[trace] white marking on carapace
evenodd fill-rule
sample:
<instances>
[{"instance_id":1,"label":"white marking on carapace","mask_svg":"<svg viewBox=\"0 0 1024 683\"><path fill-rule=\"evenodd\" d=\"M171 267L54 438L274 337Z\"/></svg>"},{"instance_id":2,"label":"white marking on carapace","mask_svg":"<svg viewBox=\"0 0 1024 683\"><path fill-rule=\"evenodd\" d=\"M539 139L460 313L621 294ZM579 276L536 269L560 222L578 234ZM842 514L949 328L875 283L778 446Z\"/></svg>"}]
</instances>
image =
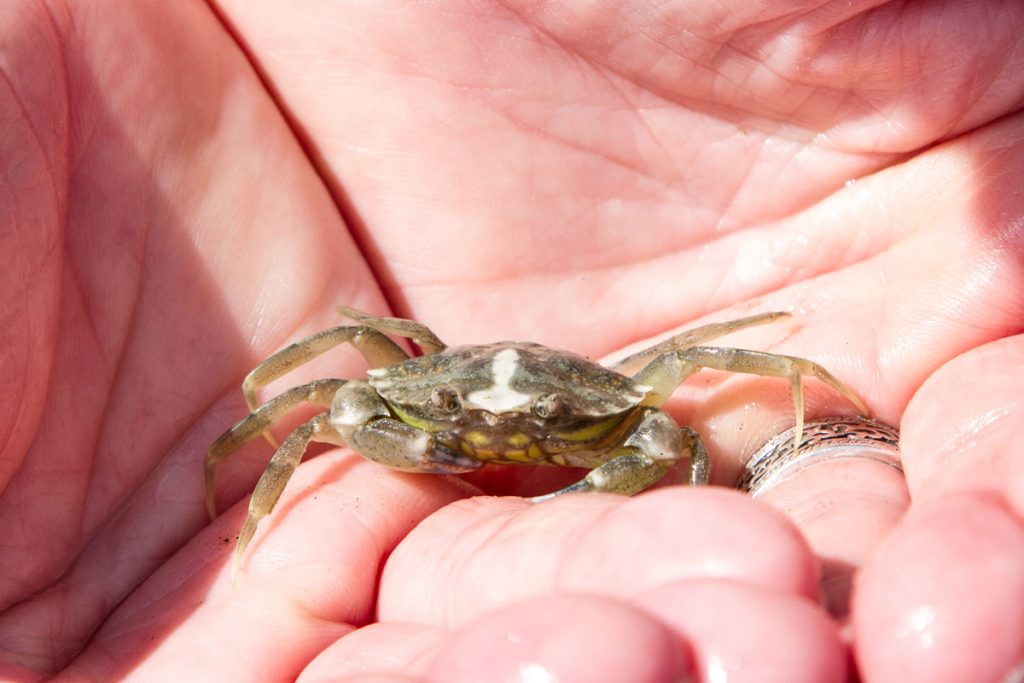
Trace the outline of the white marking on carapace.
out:
<instances>
[{"instance_id":1,"label":"white marking on carapace","mask_svg":"<svg viewBox=\"0 0 1024 683\"><path fill-rule=\"evenodd\" d=\"M469 403L478 408L494 413L499 413L513 410L528 405L531 399L529 395L518 392L509 384L518 367L519 355L515 349L503 349L494 356L491 369L493 382L491 387L469 393L466 398Z\"/></svg>"}]
</instances>

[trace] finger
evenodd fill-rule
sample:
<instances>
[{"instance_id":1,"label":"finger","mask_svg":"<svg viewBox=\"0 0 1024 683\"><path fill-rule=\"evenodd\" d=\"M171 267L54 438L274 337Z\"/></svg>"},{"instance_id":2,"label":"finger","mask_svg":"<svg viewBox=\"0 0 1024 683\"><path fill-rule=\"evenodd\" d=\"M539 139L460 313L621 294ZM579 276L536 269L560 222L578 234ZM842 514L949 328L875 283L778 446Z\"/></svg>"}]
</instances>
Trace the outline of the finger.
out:
<instances>
[{"instance_id":1,"label":"finger","mask_svg":"<svg viewBox=\"0 0 1024 683\"><path fill-rule=\"evenodd\" d=\"M450 635L446 629L401 623L378 623L347 635L313 662L299 681L305 683L315 667L323 680L357 671L403 672L433 680L479 680L484 671L490 680L502 680L501 672L546 671L553 679L590 681L675 680L680 674L697 672L699 680L762 680L767 671L778 681L845 681L848 658L836 627L820 608L807 599L747 583L719 580L695 580L665 584L643 594L630 606L613 599L577 596L547 596L529 599L499 608L465 624Z\"/></svg>"},{"instance_id":2,"label":"finger","mask_svg":"<svg viewBox=\"0 0 1024 683\"><path fill-rule=\"evenodd\" d=\"M816 683L848 680L848 655L836 625L817 604L803 597L744 582L714 579L676 582L654 588L637 599L634 604L659 618L692 647L697 666L698 680L737 682L775 680L791 683Z\"/></svg>"},{"instance_id":3,"label":"finger","mask_svg":"<svg viewBox=\"0 0 1024 683\"><path fill-rule=\"evenodd\" d=\"M453 479L391 473L356 456L334 450L300 467L274 512L258 532L235 584L228 579L228 559L245 511L239 504L190 542L114 612L76 660L61 674L64 679L86 676L112 681L130 673L139 680L157 680L201 671L208 680L292 680L321 649L372 617L380 564L401 537L431 511L465 494L465 485Z\"/></svg>"},{"instance_id":4,"label":"finger","mask_svg":"<svg viewBox=\"0 0 1024 683\"><path fill-rule=\"evenodd\" d=\"M450 635L449 629L405 622L379 622L370 624L345 635L325 649L305 667L296 683L333 683L343 676L370 675L400 675L401 671L410 674L421 671Z\"/></svg>"},{"instance_id":5,"label":"finger","mask_svg":"<svg viewBox=\"0 0 1024 683\"><path fill-rule=\"evenodd\" d=\"M491 681L539 680L566 683L591 683L596 680L611 683L666 683L687 678L692 666L688 650L671 630L646 612L613 599L591 596L546 596L519 602L497 610L459 629L446 640L423 673L425 679L436 683Z\"/></svg>"},{"instance_id":6,"label":"finger","mask_svg":"<svg viewBox=\"0 0 1024 683\"><path fill-rule=\"evenodd\" d=\"M1020 607L1024 602L1024 525L993 496L958 494L935 500L911 511L907 519L882 546L875 560L864 568L854 600L853 624L858 663L864 679L881 683L962 683L1006 680L1024 658L1024 626Z\"/></svg>"},{"instance_id":7,"label":"finger","mask_svg":"<svg viewBox=\"0 0 1024 683\"><path fill-rule=\"evenodd\" d=\"M858 455L865 447L851 446L838 457L811 462L761 492L758 500L786 514L801 532L820 561L822 568L821 584L826 605L832 615L841 618L848 614L850 597L856 572L872 557L877 546L901 520L910 503L903 475L891 465Z\"/></svg>"},{"instance_id":8,"label":"finger","mask_svg":"<svg viewBox=\"0 0 1024 683\"><path fill-rule=\"evenodd\" d=\"M1024 407L1020 400L1021 388L1024 384L1024 336L1018 335L987 344L957 357L936 371L915 395L906 411L901 439L907 481L916 502L934 499L952 492L967 491L987 491L1008 497L1020 514L1024 514L1024 454L1019 447L1019 436L1024 425Z\"/></svg>"},{"instance_id":9,"label":"finger","mask_svg":"<svg viewBox=\"0 0 1024 683\"><path fill-rule=\"evenodd\" d=\"M417 679L398 674L357 674L352 676L348 676L342 679L335 676L325 679L333 683L423 683L421 679Z\"/></svg>"},{"instance_id":10,"label":"finger","mask_svg":"<svg viewBox=\"0 0 1024 683\"><path fill-rule=\"evenodd\" d=\"M800 534L780 515L738 493L724 490L671 487L628 498L590 494L570 495L534 506L517 499L476 498L446 507L420 524L392 554L382 576L377 615L383 621L407 621L455 627L496 607L534 596L575 591L628 599L664 582L700 577L730 577L808 597L817 596L817 566Z\"/></svg>"}]
</instances>

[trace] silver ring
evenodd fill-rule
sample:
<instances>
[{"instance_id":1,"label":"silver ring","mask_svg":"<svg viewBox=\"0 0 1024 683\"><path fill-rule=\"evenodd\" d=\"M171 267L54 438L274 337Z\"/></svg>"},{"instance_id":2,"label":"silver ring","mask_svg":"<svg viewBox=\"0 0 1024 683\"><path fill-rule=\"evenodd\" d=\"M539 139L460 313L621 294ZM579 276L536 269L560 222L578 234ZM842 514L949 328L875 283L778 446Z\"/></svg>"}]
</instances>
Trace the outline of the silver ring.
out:
<instances>
[{"instance_id":1,"label":"silver ring","mask_svg":"<svg viewBox=\"0 0 1024 683\"><path fill-rule=\"evenodd\" d=\"M773 437L750 457L737 487L755 498L804 468L826 461L847 457L869 459L891 467L903 473L899 453L899 431L893 427L865 418L832 417L808 422L804 426L803 435L798 447L794 449L795 426Z\"/></svg>"}]
</instances>

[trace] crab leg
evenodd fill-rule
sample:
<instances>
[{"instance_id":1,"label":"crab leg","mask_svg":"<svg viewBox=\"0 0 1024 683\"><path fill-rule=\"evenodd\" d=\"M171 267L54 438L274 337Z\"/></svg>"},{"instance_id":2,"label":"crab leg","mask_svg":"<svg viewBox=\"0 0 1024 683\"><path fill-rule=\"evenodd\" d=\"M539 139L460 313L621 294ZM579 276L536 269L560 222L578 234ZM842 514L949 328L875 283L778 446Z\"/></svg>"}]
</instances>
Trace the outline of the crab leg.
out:
<instances>
[{"instance_id":1,"label":"crab leg","mask_svg":"<svg viewBox=\"0 0 1024 683\"><path fill-rule=\"evenodd\" d=\"M637 371L641 364L659 355L670 351L679 350L699 345L742 329L771 322L781 318L791 317L787 312L767 312L760 314L718 323L713 323L684 331L646 349L630 355L611 366L615 371L626 374Z\"/></svg>"},{"instance_id":2,"label":"crab leg","mask_svg":"<svg viewBox=\"0 0 1024 683\"><path fill-rule=\"evenodd\" d=\"M275 404L286 397L292 406L304 398L320 405L331 405L330 412L320 414L294 430L278 448L256 486L249 503L249 511L232 557L232 579L237 572L243 554L262 518L271 512L311 441L325 442L348 447L365 457L395 469L437 473L460 473L481 467L482 462L450 449L436 442L434 436L391 418L387 406L365 381L321 380L287 392L259 409L215 442L211 449L219 448L216 457L207 456L208 486L212 485L212 467L217 460L258 434L270 418L264 411L284 411Z\"/></svg>"},{"instance_id":3,"label":"crab leg","mask_svg":"<svg viewBox=\"0 0 1024 683\"><path fill-rule=\"evenodd\" d=\"M381 333L365 326L339 326L310 336L293 343L272 355L254 368L243 380L242 391L249 409L253 412L259 405L257 390L299 366L344 343L351 343L364 357L371 367L385 366L408 359L408 355L390 339ZM273 448L279 445L268 428L263 434Z\"/></svg>"},{"instance_id":4,"label":"crab leg","mask_svg":"<svg viewBox=\"0 0 1024 683\"><path fill-rule=\"evenodd\" d=\"M689 348L663 353L634 376L637 381L653 387L644 403L652 405L662 405L681 382L701 368L709 368L733 372L785 378L789 380L796 417L795 446L801 442L804 417L804 400L802 376L811 376L827 384L850 402L864 415L869 415L867 408L854 392L823 367L807 359L752 350L714 347L695 346Z\"/></svg>"},{"instance_id":5,"label":"crab leg","mask_svg":"<svg viewBox=\"0 0 1024 683\"><path fill-rule=\"evenodd\" d=\"M360 352L371 367L381 367L407 360L409 356L385 334L408 337L429 354L447 347L429 328L418 323L404 319L372 316L341 305L337 309L343 315L359 322L360 326L338 326L312 335L293 343L269 357L254 368L243 381L242 390L249 409L253 412L259 404L257 393L260 388L305 363L332 349L349 342ZM263 435L273 448L277 448L278 443L268 428Z\"/></svg>"},{"instance_id":6,"label":"crab leg","mask_svg":"<svg viewBox=\"0 0 1024 683\"><path fill-rule=\"evenodd\" d=\"M420 347L424 353L430 354L444 350L447 346L426 326L414 321L400 318L372 316L346 306L337 306L336 310L343 315L381 333L409 338Z\"/></svg>"},{"instance_id":7,"label":"crab leg","mask_svg":"<svg viewBox=\"0 0 1024 683\"><path fill-rule=\"evenodd\" d=\"M378 331L362 326L339 326L315 334L293 343L272 355L255 367L244 379L242 389L250 410L258 408L257 390L299 366L344 343L351 343L373 368L408 360L408 355L392 341Z\"/></svg>"},{"instance_id":8,"label":"crab leg","mask_svg":"<svg viewBox=\"0 0 1024 683\"><path fill-rule=\"evenodd\" d=\"M242 555L253 536L260 520L272 511L311 441L331 443L337 445L344 445L343 441L331 425L328 414L323 413L296 428L284 441L272 458L269 465L260 478L250 499L247 517L241 531L232 556L231 577L233 581L240 566Z\"/></svg>"},{"instance_id":9,"label":"crab leg","mask_svg":"<svg viewBox=\"0 0 1024 683\"><path fill-rule=\"evenodd\" d=\"M580 481L553 493L531 498L530 502L540 502L565 493L581 491L590 492L606 492L624 495L631 495L647 488L660 480L674 464L685 457L689 458L688 482L693 485L707 484L709 477L709 466L707 452L699 435L688 428L681 428L663 411L651 408L611 459L591 471Z\"/></svg>"},{"instance_id":10,"label":"crab leg","mask_svg":"<svg viewBox=\"0 0 1024 683\"><path fill-rule=\"evenodd\" d=\"M217 439L208 449L204 460L205 482L205 500L211 519L216 518L216 506L214 496L215 471L218 464L258 435L300 403L306 402L329 408L334 395L349 380L339 379L322 379L293 388L276 397L240 421Z\"/></svg>"}]
</instances>

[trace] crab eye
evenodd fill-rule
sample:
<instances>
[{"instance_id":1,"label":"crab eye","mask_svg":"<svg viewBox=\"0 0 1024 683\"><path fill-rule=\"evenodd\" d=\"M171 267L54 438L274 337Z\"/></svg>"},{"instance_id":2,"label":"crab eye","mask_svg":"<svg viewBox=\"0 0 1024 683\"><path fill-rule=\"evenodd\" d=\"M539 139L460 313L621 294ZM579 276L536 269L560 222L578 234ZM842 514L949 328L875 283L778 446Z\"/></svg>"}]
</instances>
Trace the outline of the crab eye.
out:
<instances>
[{"instance_id":1,"label":"crab eye","mask_svg":"<svg viewBox=\"0 0 1024 683\"><path fill-rule=\"evenodd\" d=\"M446 412L453 412L459 408L459 398L455 391L449 387L445 386L441 386L433 389L430 397L430 401L433 406L439 410Z\"/></svg>"},{"instance_id":2,"label":"crab eye","mask_svg":"<svg viewBox=\"0 0 1024 683\"><path fill-rule=\"evenodd\" d=\"M564 404L561 398L555 393L540 396L533 404L532 409L535 415L542 418L550 418L562 412Z\"/></svg>"}]
</instances>

